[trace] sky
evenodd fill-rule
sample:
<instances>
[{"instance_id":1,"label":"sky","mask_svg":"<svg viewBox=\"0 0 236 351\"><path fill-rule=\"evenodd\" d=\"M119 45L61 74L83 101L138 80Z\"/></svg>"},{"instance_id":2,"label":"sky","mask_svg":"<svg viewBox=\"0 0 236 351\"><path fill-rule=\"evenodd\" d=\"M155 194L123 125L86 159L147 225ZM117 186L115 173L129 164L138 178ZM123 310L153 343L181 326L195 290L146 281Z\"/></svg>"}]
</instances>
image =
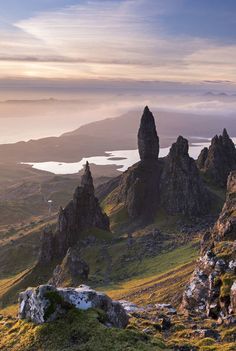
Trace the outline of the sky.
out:
<instances>
[{"instance_id":1,"label":"sky","mask_svg":"<svg viewBox=\"0 0 236 351\"><path fill-rule=\"evenodd\" d=\"M157 108L225 116L236 112L236 0L231 0L0 0L0 119L5 121L3 130L0 134L0 143L42 136L56 135L90 121L118 115L131 109L141 108L147 104L152 108ZM10 104L5 100L18 100L47 99L52 97L61 100L78 100L78 105L65 106L42 103L40 107L33 104Z\"/></svg>"},{"instance_id":2,"label":"sky","mask_svg":"<svg viewBox=\"0 0 236 351\"><path fill-rule=\"evenodd\" d=\"M78 80L122 80L192 82L211 81L218 81L235 84L236 80L236 0L70 0L0 0L0 79L13 79L34 80L41 79Z\"/></svg>"}]
</instances>

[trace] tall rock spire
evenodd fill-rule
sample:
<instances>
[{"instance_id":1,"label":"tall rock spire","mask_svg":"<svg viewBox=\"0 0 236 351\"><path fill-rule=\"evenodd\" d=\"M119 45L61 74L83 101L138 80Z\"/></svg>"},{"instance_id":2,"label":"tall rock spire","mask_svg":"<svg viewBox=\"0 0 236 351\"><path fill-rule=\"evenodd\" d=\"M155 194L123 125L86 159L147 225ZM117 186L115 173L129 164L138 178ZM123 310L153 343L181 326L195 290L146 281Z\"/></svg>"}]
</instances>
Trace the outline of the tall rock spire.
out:
<instances>
[{"instance_id":1,"label":"tall rock spire","mask_svg":"<svg viewBox=\"0 0 236 351\"><path fill-rule=\"evenodd\" d=\"M83 176L82 175L81 186L85 188L86 188L87 191L91 193L94 193L94 188L92 175L90 169L89 162L87 161L85 166L85 170Z\"/></svg>"},{"instance_id":2,"label":"tall rock spire","mask_svg":"<svg viewBox=\"0 0 236 351\"><path fill-rule=\"evenodd\" d=\"M138 133L138 148L141 161L150 160L156 160L158 159L159 149L159 139L156 130L155 121L152 113L149 109L148 106L146 106L143 113L141 120L140 127Z\"/></svg>"},{"instance_id":3,"label":"tall rock spire","mask_svg":"<svg viewBox=\"0 0 236 351\"><path fill-rule=\"evenodd\" d=\"M127 211L129 218L141 224L151 222L155 216L159 203L159 189L160 171L158 162L159 146L159 139L157 135L154 117L146 105L143 113L138 134L138 145L141 161L135 164L123 173L117 194L117 203L123 203Z\"/></svg>"}]
</instances>

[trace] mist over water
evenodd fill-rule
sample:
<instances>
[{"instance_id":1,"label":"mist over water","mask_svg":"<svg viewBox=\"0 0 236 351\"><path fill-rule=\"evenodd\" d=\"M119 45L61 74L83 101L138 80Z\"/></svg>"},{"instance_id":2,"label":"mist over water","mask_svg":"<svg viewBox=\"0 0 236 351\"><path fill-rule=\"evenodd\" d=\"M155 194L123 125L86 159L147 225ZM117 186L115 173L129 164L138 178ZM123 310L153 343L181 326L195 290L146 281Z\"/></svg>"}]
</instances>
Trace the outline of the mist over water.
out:
<instances>
[{"instance_id":1,"label":"mist over water","mask_svg":"<svg viewBox=\"0 0 236 351\"><path fill-rule=\"evenodd\" d=\"M223 95L219 92L225 87L220 87L217 91L213 89L214 93L210 93L212 86L206 86L197 88L192 86L178 87L178 93L176 93L176 87L154 84L145 91L147 85L126 89L124 83L119 89L111 87L109 92L108 86L103 89L99 88L91 92L87 91L88 90L61 92L51 90L31 93L27 92L18 94L18 92L6 94L2 94L0 89L0 121L1 125L0 132L0 144L7 143L11 143L53 136L59 136L63 133L73 130L85 124L111 117L116 117L131 110L140 110L141 115L144 106L148 105L151 110L157 109L187 113L192 113L212 115L213 121L215 115L221 116L226 119L228 115L236 114L236 100L233 92Z\"/></svg>"}]
</instances>

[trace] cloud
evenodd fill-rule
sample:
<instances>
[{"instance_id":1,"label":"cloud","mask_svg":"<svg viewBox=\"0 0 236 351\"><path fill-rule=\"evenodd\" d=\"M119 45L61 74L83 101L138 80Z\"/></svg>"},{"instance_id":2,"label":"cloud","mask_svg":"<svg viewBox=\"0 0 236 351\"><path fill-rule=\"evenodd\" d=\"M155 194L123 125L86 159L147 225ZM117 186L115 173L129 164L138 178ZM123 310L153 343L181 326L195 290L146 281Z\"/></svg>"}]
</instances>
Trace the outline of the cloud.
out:
<instances>
[{"instance_id":1,"label":"cloud","mask_svg":"<svg viewBox=\"0 0 236 351\"><path fill-rule=\"evenodd\" d=\"M51 11L46 11L16 22L12 24L12 30L0 36L0 77L32 77L76 79L122 79L182 81L188 82L210 80L229 80L236 81L235 74L235 62L236 46L223 44L197 37L169 35L163 24L162 18L176 11L180 5L184 6L184 0L173 1L169 0L143 0L97 1L92 0L88 1L81 1L80 4Z\"/></svg>"}]
</instances>

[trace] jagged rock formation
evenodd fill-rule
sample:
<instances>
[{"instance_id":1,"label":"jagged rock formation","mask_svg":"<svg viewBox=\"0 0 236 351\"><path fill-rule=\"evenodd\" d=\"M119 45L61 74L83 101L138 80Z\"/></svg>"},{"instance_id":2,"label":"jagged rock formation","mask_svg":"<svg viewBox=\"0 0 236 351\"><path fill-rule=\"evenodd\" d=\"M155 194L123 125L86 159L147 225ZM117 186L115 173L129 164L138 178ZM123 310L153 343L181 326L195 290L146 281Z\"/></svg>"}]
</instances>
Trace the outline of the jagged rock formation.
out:
<instances>
[{"instance_id":1,"label":"jagged rock formation","mask_svg":"<svg viewBox=\"0 0 236 351\"><path fill-rule=\"evenodd\" d=\"M161 202L166 211L171 214L183 214L189 216L197 216L208 213L210 206L210 196L201 179L195 161L188 155L188 141L181 136L179 136L176 142L172 146L170 150L169 155L165 158L164 165L161 177L161 183L160 187L161 191Z\"/></svg>"},{"instance_id":2,"label":"jagged rock formation","mask_svg":"<svg viewBox=\"0 0 236 351\"><path fill-rule=\"evenodd\" d=\"M58 219L57 229L55 233L48 229L43 232L41 243L41 250L39 259L39 263L44 264L54 259L63 258L67 252L68 248L74 246L78 241L82 232L83 231L92 228L97 228L105 230L109 230L109 219L106 214L103 213L100 207L98 200L95 196L92 176L90 171L88 162L87 161L84 174L82 178L81 185L77 187L74 193L73 198L64 209L60 208Z\"/></svg>"},{"instance_id":3,"label":"jagged rock formation","mask_svg":"<svg viewBox=\"0 0 236 351\"><path fill-rule=\"evenodd\" d=\"M158 159L159 149L159 139L156 130L155 121L152 113L149 109L147 105L144 109L143 115L142 115L139 129L138 134L138 148L141 161L152 160L152 161Z\"/></svg>"},{"instance_id":4,"label":"jagged rock formation","mask_svg":"<svg viewBox=\"0 0 236 351\"><path fill-rule=\"evenodd\" d=\"M60 237L59 242L60 246L58 250L63 252L64 248L68 249L68 247L73 246L77 242L79 238L79 234L84 230L95 227L105 230L109 230L109 220L105 213L103 214L97 199L94 194L94 190L93 181L89 167L88 161L82 178L81 185L77 187L74 193L73 198L65 208L60 210L58 222L58 231L57 236ZM60 242L61 238L63 242Z\"/></svg>"},{"instance_id":5,"label":"jagged rock formation","mask_svg":"<svg viewBox=\"0 0 236 351\"><path fill-rule=\"evenodd\" d=\"M158 163L159 143L159 139L157 135L154 118L148 107L145 107L141 120L138 136L138 147L141 161L131 167L122 175L118 192L117 203L123 203L131 219L138 220L144 222L152 220L156 212L159 202L159 177L160 172Z\"/></svg>"},{"instance_id":6,"label":"jagged rock formation","mask_svg":"<svg viewBox=\"0 0 236 351\"><path fill-rule=\"evenodd\" d=\"M77 286L87 281L89 273L89 266L85 261L81 259L79 251L77 247L69 248L61 264L56 267L53 273L53 275L49 282L49 284L62 287Z\"/></svg>"},{"instance_id":7,"label":"jagged rock formation","mask_svg":"<svg viewBox=\"0 0 236 351\"><path fill-rule=\"evenodd\" d=\"M230 138L225 128L221 136L216 135L212 140L209 148L204 148L201 152L197 161L197 164L199 168L204 174L218 185L221 186L225 186L227 181L227 177L232 170L236 170L236 150L233 142Z\"/></svg>"},{"instance_id":8,"label":"jagged rock formation","mask_svg":"<svg viewBox=\"0 0 236 351\"><path fill-rule=\"evenodd\" d=\"M228 178L227 187L227 192L226 201L223 208L218 220L215 225L213 230L212 237L215 241L228 240L236 240L236 172L231 172Z\"/></svg>"},{"instance_id":9,"label":"jagged rock formation","mask_svg":"<svg viewBox=\"0 0 236 351\"><path fill-rule=\"evenodd\" d=\"M236 322L236 317L231 317L236 313L235 304L236 270L236 199L236 172L232 172L229 176L228 181L228 188L226 201L218 220L215 225L211 233L207 236L208 244L204 243L204 252L198 262L189 284L186 289L183 298L182 308L190 313L199 313L216 319L220 318L222 319L233 318Z\"/></svg>"},{"instance_id":10,"label":"jagged rock formation","mask_svg":"<svg viewBox=\"0 0 236 351\"><path fill-rule=\"evenodd\" d=\"M119 302L111 300L108 296L103 293L93 290L88 287L83 285L75 289L73 288L56 288L50 285L42 285L36 288L30 288L19 294L19 318L34 322L34 323L39 324L52 321L64 314L71 308L86 310L90 308L97 308L101 309L105 312L107 319L107 324L114 327L123 328L128 324L128 317L125 310Z\"/></svg>"}]
</instances>

